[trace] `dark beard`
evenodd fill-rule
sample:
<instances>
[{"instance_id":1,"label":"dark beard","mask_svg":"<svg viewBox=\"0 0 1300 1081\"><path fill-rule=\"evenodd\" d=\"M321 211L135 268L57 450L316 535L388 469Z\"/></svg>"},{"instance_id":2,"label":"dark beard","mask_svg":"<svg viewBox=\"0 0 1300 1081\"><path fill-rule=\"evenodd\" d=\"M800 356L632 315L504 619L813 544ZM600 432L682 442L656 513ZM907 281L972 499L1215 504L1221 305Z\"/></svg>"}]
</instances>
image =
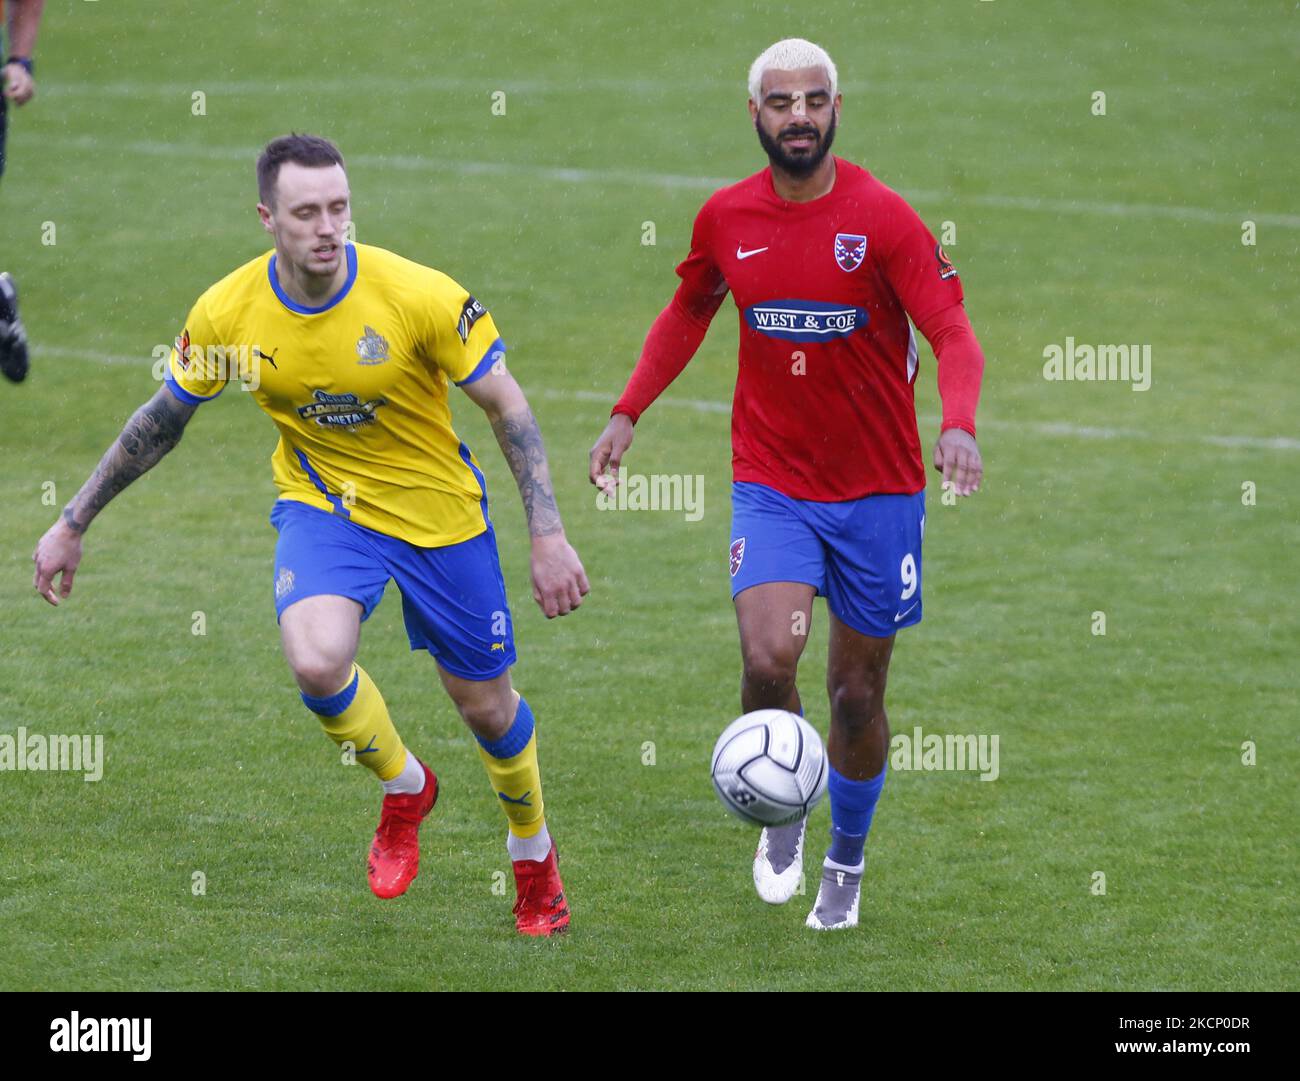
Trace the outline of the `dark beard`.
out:
<instances>
[{"instance_id":1,"label":"dark beard","mask_svg":"<svg viewBox=\"0 0 1300 1081\"><path fill-rule=\"evenodd\" d=\"M836 129L836 119L832 113L830 124L824 136L819 135L816 145L808 152L797 155L790 154L778 139L771 138L759 123L755 124L760 144L767 155L772 166L796 178L803 178L814 172L831 149ZM789 125L779 134L784 135L794 131L809 130L816 134L815 129L802 129L795 125Z\"/></svg>"}]
</instances>

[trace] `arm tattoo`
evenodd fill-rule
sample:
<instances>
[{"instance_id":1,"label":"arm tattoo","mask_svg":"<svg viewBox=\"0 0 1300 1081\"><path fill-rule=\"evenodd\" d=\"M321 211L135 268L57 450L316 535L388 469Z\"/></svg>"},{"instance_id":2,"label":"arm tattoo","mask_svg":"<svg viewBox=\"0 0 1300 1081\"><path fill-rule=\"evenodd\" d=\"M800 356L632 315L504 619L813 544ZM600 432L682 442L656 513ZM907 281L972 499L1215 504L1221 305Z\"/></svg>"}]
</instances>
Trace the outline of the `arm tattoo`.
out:
<instances>
[{"instance_id":1,"label":"arm tattoo","mask_svg":"<svg viewBox=\"0 0 1300 1081\"><path fill-rule=\"evenodd\" d=\"M538 425L530 410L496 417L491 423L498 442L516 480L525 509L530 535L536 537L559 533L563 529L550 478L546 455Z\"/></svg>"},{"instance_id":2,"label":"arm tattoo","mask_svg":"<svg viewBox=\"0 0 1300 1081\"><path fill-rule=\"evenodd\" d=\"M105 454L91 476L63 512L64 521L76 532L83 533L94 517L111 499L154 465L179 442L184 428L196 407L179 402L165 390L149 400L133 414L114 443Z\"/></svg>"}]
</instances>

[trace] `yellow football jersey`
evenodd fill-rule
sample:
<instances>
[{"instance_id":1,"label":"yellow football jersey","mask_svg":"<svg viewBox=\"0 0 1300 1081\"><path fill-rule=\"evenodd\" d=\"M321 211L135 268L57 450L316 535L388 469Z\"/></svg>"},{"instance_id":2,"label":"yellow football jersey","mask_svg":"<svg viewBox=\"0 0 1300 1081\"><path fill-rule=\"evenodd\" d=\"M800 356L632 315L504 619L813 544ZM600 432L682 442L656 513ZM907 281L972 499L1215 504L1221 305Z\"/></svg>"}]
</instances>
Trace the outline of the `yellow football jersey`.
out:
<instances>
[{"instance_id":1,"label":"yellow football jersey","mask_svg":"<svg viewBox=\"0 0 1300 1081\"><path fill-rule=\"evenodd\" d=\"M453 430L448 402L448 381L463 385L485 375L505 351L492 318L479 302L448 276L375 246L346 244L347 281L330 301L316 309L302 306L284 294L277 279L274 251L254 259L209 288L196 302L170 356L165 381L180 400L195 404L215 397L235 378L273 419L281 435L271 463L280 496L342 515L361 525L423 547L445 546L469 539L487 529L486 490L476 459Z\"/></svg>"}]
</instances>

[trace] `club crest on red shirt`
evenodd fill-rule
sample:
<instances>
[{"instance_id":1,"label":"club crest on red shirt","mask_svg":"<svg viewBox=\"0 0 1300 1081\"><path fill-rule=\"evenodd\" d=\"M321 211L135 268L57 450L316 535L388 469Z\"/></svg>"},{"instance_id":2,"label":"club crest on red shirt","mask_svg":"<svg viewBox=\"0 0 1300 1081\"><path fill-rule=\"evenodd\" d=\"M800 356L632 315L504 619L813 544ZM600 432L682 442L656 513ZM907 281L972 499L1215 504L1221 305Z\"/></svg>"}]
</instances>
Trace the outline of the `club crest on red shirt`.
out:
<instances>
[{"instance_id":1,"label":"club crest on red shirt","mask_svg":"<svg viewBox=\"0 0 1300 1081\"><path fill-rule=\"evenodd\" d=\"M867 239L866 235L837 233L834 242L834 254L836 262L841 269L847 272L855 270L863 263L867 248Z\"/></svg>"},{"instance_id":2,"label":"club crest on red shirt","mask_svg":"<svg viewBox=\"0 0 1300 1081\"><path fill-rule=\"evenodd\" d=\"M742 563L745 549L746 539L742 537L732 543L730 547L730 574L733 578L738 572Z\"/></svg>"}]
</instances>

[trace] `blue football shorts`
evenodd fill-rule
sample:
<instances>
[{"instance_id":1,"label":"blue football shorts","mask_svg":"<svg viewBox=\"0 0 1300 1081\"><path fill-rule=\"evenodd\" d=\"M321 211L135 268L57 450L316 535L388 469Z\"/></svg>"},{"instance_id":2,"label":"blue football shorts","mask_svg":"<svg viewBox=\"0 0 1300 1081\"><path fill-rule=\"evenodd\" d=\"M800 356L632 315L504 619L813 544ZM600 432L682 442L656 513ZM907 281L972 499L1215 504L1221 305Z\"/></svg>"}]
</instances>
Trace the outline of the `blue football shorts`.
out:
<instances>
[{"instance_id":1,"label":"blue football shorts","mask_svg":"<svg viewBox=\"0 0 1300 1081\"><path fill-rule=\"evenodd\" d=\"M838 619L866 636L885 637L921 621L921 554L925 511L924 490L915 494L879 494L839 503L793 499L768 486L752 482L733 482L733 513L729 564L733 597L749 587L779 580L812 584Z\"/></svg>"},{"instance_id":2,"label":"blue football shorts","mask_svg":"<svg viewBox=\"0 0 1300 1081\"><path fill-rule=\"evenodd\" d=\"M395 580L402 597L404 621L412 650L426 649L447 671L462 678L481 681L494 678L516 662L512 623L492 525L465 542L427 549L357 524L346 518L297 501L278 500L269 518L279 533L275 556L274 592L277 621L288 606L309 596L330 594L348 597L362 605L364 622L381 600L389 578Z\"/></svg>"}]
</instances>

